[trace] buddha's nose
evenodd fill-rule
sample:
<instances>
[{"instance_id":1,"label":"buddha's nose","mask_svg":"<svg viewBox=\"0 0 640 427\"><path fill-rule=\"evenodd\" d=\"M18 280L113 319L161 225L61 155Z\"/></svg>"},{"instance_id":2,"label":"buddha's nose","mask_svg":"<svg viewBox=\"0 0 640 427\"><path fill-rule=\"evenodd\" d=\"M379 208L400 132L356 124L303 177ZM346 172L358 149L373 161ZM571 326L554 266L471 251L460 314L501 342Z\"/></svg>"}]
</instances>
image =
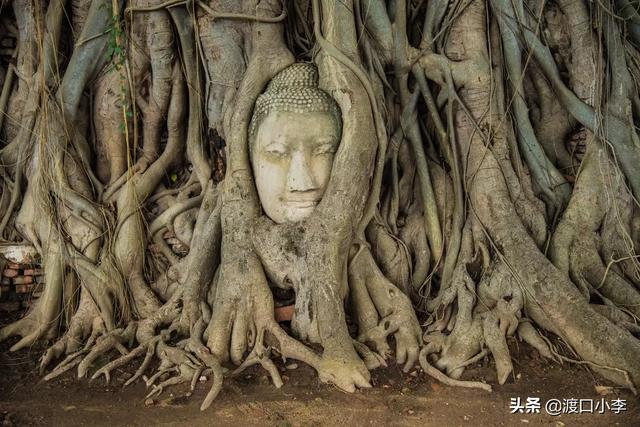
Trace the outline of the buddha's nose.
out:
<instances>
[{"instance_id":1,"label":"buddha's nose","mask_svg":"<svg viewBox=\"0 0 640 427\"><path fill-rule=\"evenodd\" d=\"M316 190L318 187L317 181L312 174L310 159L306 156L304 152L293 152L291 159L287 179L287 183L289 191L302 192Z\"/></svg>"}]
</instances>

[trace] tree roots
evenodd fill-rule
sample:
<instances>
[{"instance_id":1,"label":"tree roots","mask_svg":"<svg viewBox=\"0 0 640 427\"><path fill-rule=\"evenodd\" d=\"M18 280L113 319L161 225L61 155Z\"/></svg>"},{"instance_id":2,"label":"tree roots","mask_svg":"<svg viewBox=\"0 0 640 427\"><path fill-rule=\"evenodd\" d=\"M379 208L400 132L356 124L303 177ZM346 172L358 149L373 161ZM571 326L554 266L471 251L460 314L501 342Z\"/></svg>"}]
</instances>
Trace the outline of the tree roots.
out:
<instances>
[{"instance_id":1,"label":"tree roots","mask_svg":"<svg viewBox=\"0 0 640 427\"><path fill-rule=\"evenodd\" d=\"M640 116L637 14L609 17L619 6L560 0L533 5L501 0L461 2L297 1L287 10L279 0L195 2L134 1L126 10L107 0L72 1L69 36L62 2L33 3L16 0L0 13L0 243L29 243L40 253L46 284L44 292L24 318L0 330L0 341L18 335L12 351L51 339L39 366L47 382L75 368L79 377L110 380L115 369L139 362L126 386L143 379L152 399L171 386L187 383L192 391L203 375L213 379L200 409L207 409L223 389L223 379L259 364L279 388L284 382L272 358L295 359L314 367L320 379L349 392L371 386L370 370L387 365L392 355L407 373L417 362L425 373L446 384L492 391L489 383L461 380L465 368L491 355L500 385L514 373L508 344L516 337L553 362L573 361L553 346L545 333L557 334L583 362L609 380L634 390L640 385L640 226L637 122ZM256 100L274 75L298 58L318 64L321 87L337 101L343 115L342 139L324 197L310 217L298 223L276 224L262 213L252 174L247 130ZM295 312L288 332L274 318L275 288L295 294ZM571 154L576 141L585 147L583 157Z\"/></svg>"}]
</instances>

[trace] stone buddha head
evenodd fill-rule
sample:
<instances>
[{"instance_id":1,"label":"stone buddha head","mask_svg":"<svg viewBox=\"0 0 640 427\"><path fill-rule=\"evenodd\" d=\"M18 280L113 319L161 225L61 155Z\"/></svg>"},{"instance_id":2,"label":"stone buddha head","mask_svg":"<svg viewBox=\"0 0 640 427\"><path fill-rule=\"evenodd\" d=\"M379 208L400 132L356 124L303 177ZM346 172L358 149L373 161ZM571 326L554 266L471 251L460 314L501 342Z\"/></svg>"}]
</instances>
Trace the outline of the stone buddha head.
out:
<instances>
[{"instance_id":1,"label":"stone buddha head","mask_svg":"<svg viewBox=\"0 0 640 427\"><path fill-rule=\"evenodd\" d=\"M339 107L327 93L318 87L318 71L312 63L295 63L277 74L257 100L249 128L250 157L258 195L265 214L276 223L295 222L309 217L323 196L330 177L334 156L341 138L342 121Z\"/></svg>"}]
</instances>

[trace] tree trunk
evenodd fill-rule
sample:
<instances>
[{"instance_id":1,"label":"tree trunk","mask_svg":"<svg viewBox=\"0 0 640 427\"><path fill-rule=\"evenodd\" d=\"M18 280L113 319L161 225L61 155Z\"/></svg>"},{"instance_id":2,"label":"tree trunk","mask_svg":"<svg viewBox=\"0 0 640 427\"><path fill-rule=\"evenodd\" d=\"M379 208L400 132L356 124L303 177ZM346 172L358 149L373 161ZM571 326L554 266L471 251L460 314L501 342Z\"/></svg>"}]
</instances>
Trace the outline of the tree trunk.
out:
<instances>
[{"instance_id":1,"label":"tree trunk","mask_svg":"<svg viewBox=\"0 0 640 427\"><path fill-rule=\"evenodd\" d=\"M370 386L370 370L383 366L393 357L409 371L418 361L424 371L447 384L491 390L489 383L463 380L464 368L491 353L500 385L507 381L513 369L508 343L514 335L551 361L583 361L606 379L635 391L640 382L640 282L639 137L636 127L640 114L637 16L626 3L488 1L262 0L191 2L78 0L35 3L0 2L0 242L31 244L40 254L46 281L44 293L22 319L0 330L0 341L14 336L12 351L49 340L40 369L48 380L77 367L78 375L110 378L111 370L140 358L141 364L127 385L146 375L154 358L161 363L147 382L151 396L210 371L214 379L202 408L208 407L221 390L224 367L235 366L234 373L260 363L278 388L283 382L271 358L275 355L300 360L316 368L320 379L348 391ZM341 137L322 198L305 220L275 223L267 213L255 184L251 125L257 100L268 92L270 82L298 61L317 65L319 88L340 108ZM273 312L282 292L294 295L292 324L278 323ZM123 354L101 367L94 362L114 348ZM573 352L552 345L553 334ZM307 106L281 106L295 112Z\"/></svg>"}]
</instances>

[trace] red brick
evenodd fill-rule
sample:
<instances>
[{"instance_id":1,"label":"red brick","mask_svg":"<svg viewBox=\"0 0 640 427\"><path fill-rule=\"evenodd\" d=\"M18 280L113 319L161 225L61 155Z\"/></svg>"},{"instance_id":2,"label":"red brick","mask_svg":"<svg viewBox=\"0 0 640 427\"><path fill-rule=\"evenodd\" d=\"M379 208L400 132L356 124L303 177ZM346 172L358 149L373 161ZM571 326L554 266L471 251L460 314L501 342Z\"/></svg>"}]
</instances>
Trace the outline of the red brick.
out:
<instances>
[{"instance_id":1,"label":"red brick","mask_svg":"<svg viewBox=\"0 0 640 427\"><path fill-rule=\"evenodd\" d=\"M25 284L16 284L15 288L17 293L21 294L22 293L26 293L30 292L31 289L30 289L29 285Z\"/></svg>"},{"instance_id":2,"label":"red brick","mask_svg":"<svg viewBox=\"0 0 640 427\"><path fill-rule=\"evenodd\" d=\"M293 305L288 305L290 306L276 307L275 310L275 318L276 322L291 321L295 310L295 306Z\"/></svg>"},{"instance_id":3,"label":"red brick","mask_svg":"<svg viewBox=\"0 0 640 427\"><path fill-rule=\"evenodd\" d=\"M17 285L24 284L28 284L33 283L34 279L33 276L18 276L13 279L13 283Z\"/></svg>"},{"instance_id":4,"label":"red brick","mask_svg":"<svg viewBox=\"0 0 640 427\"><path fill-rule=\"evenodd\" d=\"M5 269L2 274L3 276L11 278L15 277L19 275L19 271L15 269Z\"/></svg>"}]
</instances>

